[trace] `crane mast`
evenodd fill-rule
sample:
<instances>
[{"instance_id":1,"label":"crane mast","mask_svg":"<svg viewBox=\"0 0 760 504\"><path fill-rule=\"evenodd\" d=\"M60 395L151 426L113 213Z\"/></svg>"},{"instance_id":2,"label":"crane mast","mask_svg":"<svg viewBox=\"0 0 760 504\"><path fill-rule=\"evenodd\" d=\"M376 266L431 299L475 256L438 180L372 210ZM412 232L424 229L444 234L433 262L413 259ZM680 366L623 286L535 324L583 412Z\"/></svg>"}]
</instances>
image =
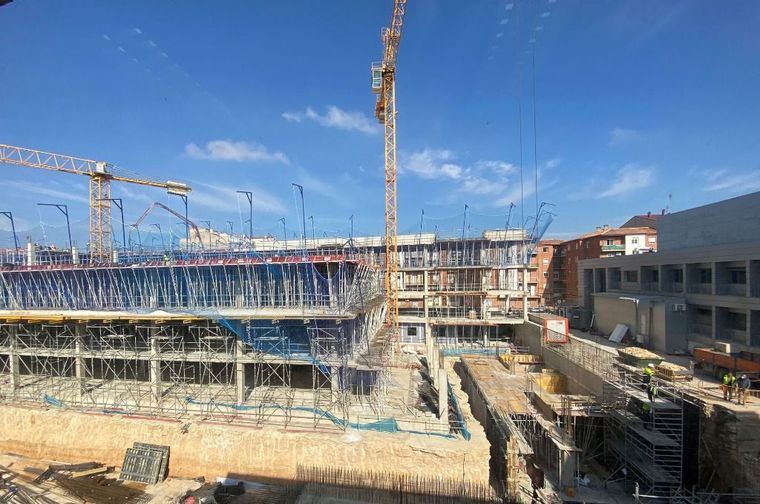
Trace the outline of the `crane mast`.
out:
<instances>
[{"instance_id":1,"label":"crane mast","mask_svg":"<svg viewBox=\"0 0 760 504\"><path fill-rule=\"evenodd\" d=\"M92 262L108 262L112 260L113 247L111 217L111 182L116 181L161 188L176 194L188 194L192 189L184 183L170 181L162 182L120 173L116 167L106 162L70 156L10 145L0 144L0 163L15 165L60 172L88 176L89 180L89 251Z\"/></svg>"},{"instance_id":2,"label":"crane mast","mask_svg":"<svg viewBox=\"0 0 760 504\"><path fill-rule=\"evenodd\" d=\"M387 302L386 325L390 328L394 343L398 335L398 275L399 267L398 258L397 217L397 162L396 129L395 76L397 58L407 0L394 0L393 11L390 26L382 29L381 36L384 45L383 62L372 64L372 89L378 96L375 108L375 114L379 122L384 125L385 202L385 285Z\"/></svg>"}]
</instances>

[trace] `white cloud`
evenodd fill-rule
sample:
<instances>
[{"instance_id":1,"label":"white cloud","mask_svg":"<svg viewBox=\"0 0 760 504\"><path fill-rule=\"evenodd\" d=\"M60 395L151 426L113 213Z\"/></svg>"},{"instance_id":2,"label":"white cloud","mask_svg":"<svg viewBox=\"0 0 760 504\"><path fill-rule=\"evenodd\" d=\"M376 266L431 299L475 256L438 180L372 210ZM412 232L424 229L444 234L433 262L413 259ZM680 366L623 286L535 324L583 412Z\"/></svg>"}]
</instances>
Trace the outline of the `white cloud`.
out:
<instances>
[{"instance_id":1,"label":"white cloud","mask_svg":"<svg viewBox=\"0 0 760 504\"><path fill-rule=\"evenodd\" d=\"M298 112L285 112L281 114L281 116L288 121L293 122L301 123L303 119L303 114L302 114Z\"/></svg>"},{"instance_id":2,"label":"white cloud","mask_svg":"<svg viewBox=\"0 0 760 504\"><path fill-rule=\"evenodd\" d=\"M89 204L89 198L84 194L74 190L59 190L33 183L17 181L4 181L2 185L6 188L13 188L23 192L27 192L47 196L61 200L74 201ZM55 203L59 203L57 200Z\"/></svg>"},{"instance_id":3,"label":"white cloud","mask_svg":"<svg viewBox=\"0 0 760 504\"><path fill-rule=\"evenodd\" d=\"M478 168L488 169L498 174L503 174L505 175L513 173L517 171L518 167L510 163L505 162L501 161L485 160L480 160L474 165Z\"/></svg>"},{"instance_id":4,"label":"white cloud","mask_svg":"<svg viewBox=\"0 0 760 504\"><path fill-rule=\"evenodd\" d=\"M637 190L648 187L652 184L654 176L654 167L642 167L634 163L630 163L621 168L612 184L605 190L595 197L600 198L618 196L624 195Z\"/></svg>"},{"instance_id":5,"label":"white cloud","mask_svg":"<svg viewBox=\"0 0 760 504\"><path fill-rule=\"evenodd\" d=\"M196 159L222 161L249 162L273 162L289 164L289 160L285 154L281 152L271 152L264 146L254 143L240 141L224 140L213 140L206 143L205 148L201 148L194 143L190 143L185 146L185 153L191 157Z\"/></svg>"},{"instance_id":6,"label":"white cloud","mask_svg":"<svg viewBox=\"0 0 760 504\"><path fill-rule=\"evenodd\" d=\"M507 3L505 6L505 10L512 10L514 7L514 3Z\"/></svg>"},{"instance_id":7,"label":"white cloud","mask_svg":"<svg viewBox=\"0 0 760 504\"><path fill-rule=\"evenodd\" d=\"M508 18L504 18L500 20L500 25L504 25L508 24L509 20Z\"/></svg>"},{"instance_id":8,"label":"white cloud","mask_svg":"<svg viewBox=\"0 0 760 504\"><path fill-rule=\"evenodd\" d=\"M236 193L238 188L221 184L210 184L192 180L191 184L193 188L190 198L192 205L197 205L215 211L229 213L237 213L240 209L247 210L247 200L243 203L244 197ZM248 182L240 186L252 189L254 202L254 213L259 212L282 214L287 212L286 206L279 198L253 186Z\"/></svg>"},{"instance_id":9,"label":"white cloud","mask_svg":"<svg viewBox=\"0 0 760 504\"><path fill-rule=\"evenodd\" d=\"M756 170L742 173L734 173L724 169L719 169L705 173L708 184L703 187L704 192L721 191L743 193L760 190L760 170Z\"/></svg>"},{"instance_id":10,"label":"white cloud","mask_svg":"<svg viewBox=\"0 0 760 504\"><path fill-rule=\"evenodd\" d=\"M368 134L376 134L381 131L380 127L371 118L360 112L345 111L336 106L331 105L327 106L325 114L320 114L310 107L302 112L285 112L280 115L289 122L301 123L305 120L313 121L322 126L351 131L356 131Z\"/></svg>"},{"instance_id":11,"label":"white cloud","mask_svg":"<svg viewBox=\"0 0 760 504\"><path fill-rule=\"evenodd\" d=\"M402 153L400 168L402 172L410 172L424 179L457 179L461 177L463 170L461 166L448 162L454 159L452 152L447 150L424 149L410 154Z\"/></svg>"},{"instance_id":12,"label":"white cloud","mask_svg":"<svg viewBox=\"0 0 760 504\"><path fill-rule=\"evenodd\" d=\"M610 131L610 138L608 144L611 146L617 146L632 142L638 140L640 137L639 131L617 127Z\"/></svg>"}]
</instances>

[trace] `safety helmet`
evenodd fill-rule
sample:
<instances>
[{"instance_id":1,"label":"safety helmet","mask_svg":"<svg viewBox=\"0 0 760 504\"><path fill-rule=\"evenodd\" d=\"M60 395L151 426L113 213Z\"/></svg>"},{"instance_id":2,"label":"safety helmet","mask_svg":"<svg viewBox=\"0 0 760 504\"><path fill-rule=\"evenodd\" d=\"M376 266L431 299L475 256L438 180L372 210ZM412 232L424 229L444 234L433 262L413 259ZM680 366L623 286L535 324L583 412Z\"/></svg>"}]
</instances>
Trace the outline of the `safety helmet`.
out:
<instances>
[{"instance_id":1,"label":"safety helmet","mask_svg":"<svg viewBox=\"0 0 760 504\"><path fill-rule=\"evenodd\" d=\"M745 379L748 377L744 374L742 374L741 377L741 379Z\"/></svg>"},{"instance_id":2,"label":"safety helmet","mask_svg":"<svg viewBox=\"0 0 760 504\"><path fill-rule=\"evenodd\" d=\"M648 367L654 368L655 366L655 364L654 363L650 363L649 362Z\"/></svg>"}]
</instances>

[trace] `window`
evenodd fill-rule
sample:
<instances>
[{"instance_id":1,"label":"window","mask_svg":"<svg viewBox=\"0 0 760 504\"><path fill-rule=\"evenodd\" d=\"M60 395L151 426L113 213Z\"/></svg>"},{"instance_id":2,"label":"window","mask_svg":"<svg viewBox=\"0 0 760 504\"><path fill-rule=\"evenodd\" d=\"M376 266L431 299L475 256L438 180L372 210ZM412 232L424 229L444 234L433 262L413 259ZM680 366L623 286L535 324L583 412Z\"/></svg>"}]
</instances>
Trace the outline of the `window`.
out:
<instances>
[{"instance_id":1,"label":"window","mask_svg":"<svg viewBox=\"0 0 760 504\"><path fill-rule=\"evenodd\" d=\"M543 275L546 278L548 278L548 273L549 272L545 271L544 270Z\"/></svg>"},{"instance_id":2,"label":"window","mask_svg":"<svg viewBox=\"0 0 760 504\"><path fill-rule=\"evenodd\" d=\"M560 275L559 272L554 272L553 276L554 280L558 280L560 279Z\"/></svg>"},{"instance_id":3,"label":"window","mask_svg":"<svg viewBox=\"0 0 760 504\"><path fill-rule=\"evenodd\" d=\"M548 253L548 247L543 247L542 250L542 252L546 253L547 251Z\"/></svg>"},{"instance_id":4,"label":"window","mask_svg":"<svg viewBox=\"0 0 760 504\"><path fill-rule=\"evenodd\" d=\"M549 264L549 260L547 259L543 259L543 261L542 261L544 265L548 265Z\"/></svg>"},{"instance_id":5,"label":"window","mask_svg":"<svg viewBox=\"0 0 760 504\"><path fill-rule=\"evenodd\" d=\"M634 245L638 245L639 243L639 238L637 237L632 237L631 242Z\"/></svg>"},{"instance_id":6,"label":"window","mask_svg":"<svg viewBox=\"0 0 760 504\"><path fill-rule=\"evenodd\" d=\"M698 271L699 279L699 283L703 283L704 284L708 283L712 283L712 270L707 268L700 268Z\"/></svg>"},{"instance_id":7,"label":"window","mask_svg":"<svg viewBox=\"0 0 760 504\"><path fill-rule=\"evenodd\" d=\"M737 284L746 284L746 270L742 269L733 269L729 271L730 275L730 283Z\"/></svg>"},{"instance_id":8,"label":"window","mask_svg":"<svg viewBox=\"0 0 760 504\"><path fill-rule=\"evenodd\" d=\"M606 241L606 245L610 246L614 245L614 240L612 239L607 239Z\"/></svg>"},{"instance_id":9,"label":"window","mask_svg":"<svg viewBox=\"0 0 760 504\"><path fill-rule=\"evenodd\" d=\"M417 335L417 327L408 327L407 330L407 336L412 337L416 337Z\"/></svg>"},{"instance_id":10,"label":"window","mask_svg":"<svg viewBox=\"0 0 760 504\"><path fill-rule=\"evenodd\" d=\"M656 238L655 236L652 236L648 237L649 244L650 243L656 243Z\"/></svg>"},{"instance_id":11,"label":"window","mask_svg":"<svg viewBox=\"0 0 760 504\"><path fill-rule=\"evenodd\" d=\"M638 271L624 271L624 280L625 282L634 283L638 282Z\"/></svg>"}]
</instances>

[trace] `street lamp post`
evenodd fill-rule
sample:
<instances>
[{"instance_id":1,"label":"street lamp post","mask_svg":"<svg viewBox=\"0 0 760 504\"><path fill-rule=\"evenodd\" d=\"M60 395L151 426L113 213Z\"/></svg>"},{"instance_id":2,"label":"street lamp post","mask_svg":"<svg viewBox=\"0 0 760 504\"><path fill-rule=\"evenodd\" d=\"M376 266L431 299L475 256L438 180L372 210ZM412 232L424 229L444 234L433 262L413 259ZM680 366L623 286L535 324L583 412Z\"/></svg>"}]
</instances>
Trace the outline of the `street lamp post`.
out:
<instances>
[{"instance_id":1,"label":"street lamp post","mask_svg":"<svg viewBox=\"0 0 760 504\"><path fill-rule=\"evenodd\" d=\"M188 208L188 198L186 192L176 191L169 189L168 194L177 196L181 198L184 204L185 214L185 219L186 241L186 248L189 253L190 249L189 231Z\"/></svg>"},{"instance_id":2,"label":"street lamp post","mask_svg":"<svg viewBox=\"0 0 760 504\"><path fill-rule=\"evenodd\" d=\"M280 218L279 221L281 221L283 226L283 240L284 238L283 245L283 250L285 250L287 240L286 227L286 221L284 217L282 218Z\"/></svg>"},{"instance_id":3,"label":"street lamp post","mask_svg":"<svg viewBox=\"0 0 760 504\"><path fill-rule=\"evenodd\" d=\"M12 212L8 211L2 211L4 212L0 212L0 213L8 218L9 218L11 224L14 242L16 252L18 251L19 247L17 236L15 228L15 224Z\"/></svg>"},{"instance_id":4,"label":"street lamp post","mask_svg":"<svg viewBox=\"0 0 760 504\"><path fill-rule=\"evenodd\" d=\"M38 206L43 206L54 207L63 213L66 219L68 236L69 248L70 251L73 250L73 245L71 235L69 216L68 208L66 204L37 203Z\"/></svg>"},{"instance_id":5,"label":"street lamp post","mask_svg":"<svg viewBox=\"0 0 760 504\"><path fill-rule=\"evenodd\" d=\"M253 192L249 191L238 190L237 193L245 195L249 203L249 232L248 236L249 240L249 245L252 249L253 244L252 235L252 225L253 219L252 221L253 211Z\"/></svg>"},{"instance_id":6,"label":"street lamp post","mask_svg":"<svg viewBox=\"0 0 760 504\"><path fill-rule=\"evenodd\" d=\"M300 194L301 201L302 219L302 232L301 239L302 237L303 246L304 252L306 248L306 236L305 223L306 219L305 216L304 197L303 186L299 184L292 183L292 186L298 189Z\"/></svg>"},{"instance_id":7,"label":"street lamp post","mask_svg":"<svg viewBox=\"0 0 760 504\"><path fill-rule=\"evenodd\" d=\"M99 201L108 201L114 203L120 211L121 222L122 232L122 240L123 249L126 253L127 248L126 237L125 225L123 209L123 200L120 198L100 198Z\"/></svg>"},{"instance_id":8,"label":"street lamp post","mask_svg":"<svg viewBox=\"0 0 760 504\"><path fill-rule=\"evenodd\" d=\"M162 247L164 252L166 251L166 247L163 233L160 224L156 223L153 223L149 225L156 227L158 230L160 235Z\"/></svg>"},{"instance_id":9,"label":"street lamp post","mask_svg":"<svg viewBox=\"0 0 760 504\"><path fill-rule=\"evenodd\" d=\"M314 219L312 214L311 216L310 214L309 219L311 222L312 236L313 246L316 250L317 246L316 243L315 236Z\"/></svg>"}]
</instances>

